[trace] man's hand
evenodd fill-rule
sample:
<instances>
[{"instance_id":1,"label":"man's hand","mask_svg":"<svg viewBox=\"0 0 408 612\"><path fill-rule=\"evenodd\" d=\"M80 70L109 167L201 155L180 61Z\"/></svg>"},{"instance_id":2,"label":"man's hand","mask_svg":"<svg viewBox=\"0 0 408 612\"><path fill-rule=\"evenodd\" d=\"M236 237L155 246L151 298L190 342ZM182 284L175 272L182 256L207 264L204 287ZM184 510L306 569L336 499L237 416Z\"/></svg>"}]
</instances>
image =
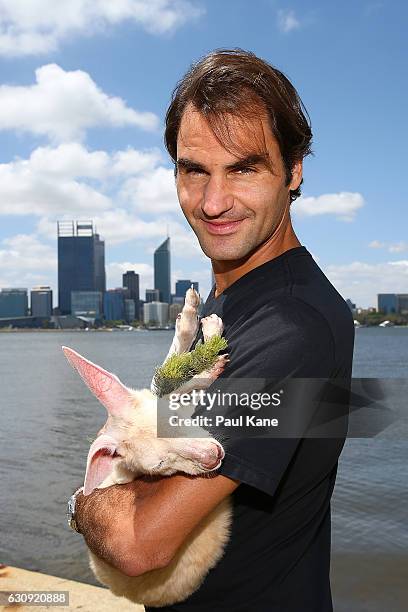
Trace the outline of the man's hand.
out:
<instances>
[{"instance_id":1,"label":"man's hand","mask_svg":"<svg viewBox=\"0 0 408 612\"><path fill-rule=\"evenodd\" d=\"M194 528L203 518L237 487L239 483L228 478L218 475L211 477L191 477L179 475L157 479L139 479L127 484L115 485L105 489L96 490L88 496L78 495L75 514L78 526L88 546L95 554L127 575L134 576L166 566Z\"/></svg>"}]
</instances>

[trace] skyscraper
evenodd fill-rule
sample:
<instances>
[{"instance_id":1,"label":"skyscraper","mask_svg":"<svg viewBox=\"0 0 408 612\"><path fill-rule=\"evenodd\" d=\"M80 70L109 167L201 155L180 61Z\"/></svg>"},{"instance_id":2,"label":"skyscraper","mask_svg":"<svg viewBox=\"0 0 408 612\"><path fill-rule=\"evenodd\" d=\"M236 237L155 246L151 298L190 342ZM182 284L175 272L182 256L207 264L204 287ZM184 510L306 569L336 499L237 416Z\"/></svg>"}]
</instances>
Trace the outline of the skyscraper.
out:
<instances>
[{"instance_id":1,"label":"skyscraper","mask_svg":"<svg viewBox=\"0 0 408 612\"><path fill-rule=\"evenodd\" d=\"M146 289L145 294L145 302L148 303L155 301L159 302L160 300L160 291L157 289Z\"/></svg>"},{"instance_id":2,"label":"skyscraper","mask_svg":"<svg viewBox=\"0 0 408 612\"><path fill-rule=\"evenodd\" d=\"M58 303L61 314L71 314L71 291L97 291L103 294L106 290L104 243L94 230L92 221L75 222L71 221L62 221L58 224Z\"/></svg>"},{"instance_id":3,"label":"skyscraper","mask_svg":"<svg viewBox=\"0 0 408 612\"><path fill-rule=\"evenodd\" d=\"M125 319L125 296L126 292L121 288L107 290L104 296L104 306L103 304L104 315L107 320L121 320Z\"/></svg>"},{"instance_id":4,"label":"skyscraper","mask_svg":"<svg viewBox=\"0 0 408 612\"><path fill-rule=\"evenodd\" d=\"M50 287L46 286L37 286L32 289L31 294L31 316L36 317L50 317L52 314L52 291Z\"/></svg>"},{"instance_id":5,"label":"skyscraper","mask_svg":"<svg viewBox=\"0 0 408 612\"><path fill-rule=\"evenodd\" d=\"M128 271L122 275L122 284L123 288L127 288L127 293L126 298L134 301L135 313L136 318L139 319L140 305L139 282L139 275L133 271Z\"/></svg>"},{"instance_id":6,"label":"skyscraper","mask_svg":"<svg viewBox=\"0 0 408 612\"><path fill-rule=\"evenodd\" d=\"M165 302L169 304L171 300L171 280L170 257L170 238L168 237L156 250L154 253L154 288L160 290L160 301Z\"/></svg>"}]
</instances>

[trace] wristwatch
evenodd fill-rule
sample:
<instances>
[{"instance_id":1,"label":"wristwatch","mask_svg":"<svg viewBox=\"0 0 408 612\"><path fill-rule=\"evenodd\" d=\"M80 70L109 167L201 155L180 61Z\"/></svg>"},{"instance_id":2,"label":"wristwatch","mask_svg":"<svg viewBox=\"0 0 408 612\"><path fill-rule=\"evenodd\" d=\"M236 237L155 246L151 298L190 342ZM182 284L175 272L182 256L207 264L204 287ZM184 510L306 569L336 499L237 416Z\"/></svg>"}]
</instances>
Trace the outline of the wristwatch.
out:
<instances>
[{"instance_id":1,"label":"wristwatch","mask_svg":"<svg viewBox=\"0 0 408 612\"><path fill-rule=\"evenodd\" d=\"M79 493L83 491L83 487L81 487L76 490L74 494L69 498L67 508L67 521L70 528L79 533L80 533L75 517L75 512L76 498Z\"/></svg>"}]
</instances>

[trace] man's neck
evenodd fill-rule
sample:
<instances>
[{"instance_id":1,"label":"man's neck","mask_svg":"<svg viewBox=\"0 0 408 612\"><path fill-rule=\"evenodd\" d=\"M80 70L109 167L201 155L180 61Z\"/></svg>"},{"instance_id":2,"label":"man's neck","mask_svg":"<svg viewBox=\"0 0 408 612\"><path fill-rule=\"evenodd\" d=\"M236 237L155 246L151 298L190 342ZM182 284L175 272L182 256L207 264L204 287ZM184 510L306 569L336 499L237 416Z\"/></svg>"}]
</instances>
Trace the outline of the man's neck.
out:
<instances>
[{"instance_id":1,"label":"man's neck","mask_svg":"<svg viewBox=\"0 0 408 612\"><path fill-rule=\"evenodd\" d=\"M246 258L241 260L221 261L212 260L212 265L216 283L215 297L217 297L226 289L243 276L252 270L277 257L286 251L295 247L302 246L295 233L291 224L289 221L283 234L273 235L257 249Z\"/></svg>"}]
</instances>

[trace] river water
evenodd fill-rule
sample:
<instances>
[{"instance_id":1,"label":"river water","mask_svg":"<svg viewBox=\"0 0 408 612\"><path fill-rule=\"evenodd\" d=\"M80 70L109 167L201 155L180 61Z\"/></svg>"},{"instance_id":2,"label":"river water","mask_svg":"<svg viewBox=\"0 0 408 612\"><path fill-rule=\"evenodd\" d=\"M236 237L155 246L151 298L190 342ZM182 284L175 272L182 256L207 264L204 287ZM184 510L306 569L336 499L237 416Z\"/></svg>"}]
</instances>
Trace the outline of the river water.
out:
<instances>
[{"instance_id":1,"label":"river water","mask_svg":"<svg viewBox=\"0 0 408 612\"><path fill-rule=\"evenodd\" d=\"M69 346L116 374L128 385L137 388L149 385L153 369L165 356L172 338L171 331L135 332L60 332L0 333L0 481L1 485L0 562L96 584L87 564L86 550L81 537L71 532L65 524L66 499L82 482L89 441L105 421L105 410L93 397L63 357L61 345ZM384 437L377 439L351 439L347 441L341 457L333 502L333 545L332 582L336 612L397 612L408 609L408 597L405 584L408 573L408 499L407 476L408 440ZM354 377L408 378L408 328L362 328L356 330Z\"/></svg>"}]
</instances>

